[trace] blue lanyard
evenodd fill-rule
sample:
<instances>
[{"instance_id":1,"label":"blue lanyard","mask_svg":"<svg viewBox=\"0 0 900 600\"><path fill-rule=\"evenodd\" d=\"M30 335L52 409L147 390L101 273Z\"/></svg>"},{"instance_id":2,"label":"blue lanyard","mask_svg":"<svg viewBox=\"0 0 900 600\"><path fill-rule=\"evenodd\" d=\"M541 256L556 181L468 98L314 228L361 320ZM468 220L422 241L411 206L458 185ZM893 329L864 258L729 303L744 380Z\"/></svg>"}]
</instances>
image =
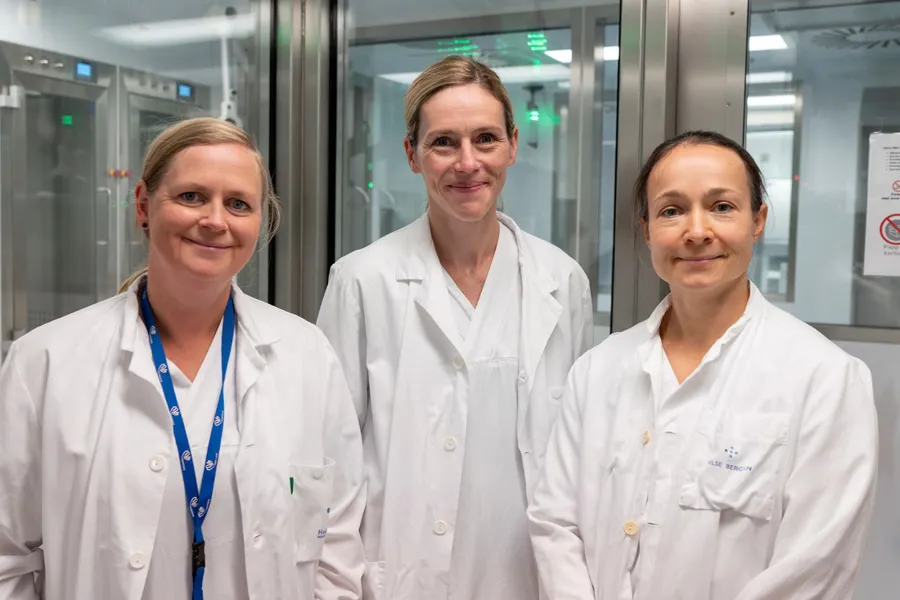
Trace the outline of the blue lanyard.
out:
<instances>
[{"instance_id":1,"label":"blue lanyard","mask_svg":"<svg viewBox=\"0 0 900 600\"><path fill-rule=\"evenodd\" d=\"M202 584L205 571L205 552L202 526L211 503L221 443L224 420L224 391L226 371L230 356L235 328L235 314L233 300L230 295L225 311L223 322L221 359L222 385L212 427L201 485L199 492L188 438L180 408L177 401L163 345L157 331L145 285L140 296L142 316L148 332L152 355L172 420L175 439L180 458L180 463L188 508L193 525L192 564L193 600L203 600Z\"/></svg>"}]
</instances>

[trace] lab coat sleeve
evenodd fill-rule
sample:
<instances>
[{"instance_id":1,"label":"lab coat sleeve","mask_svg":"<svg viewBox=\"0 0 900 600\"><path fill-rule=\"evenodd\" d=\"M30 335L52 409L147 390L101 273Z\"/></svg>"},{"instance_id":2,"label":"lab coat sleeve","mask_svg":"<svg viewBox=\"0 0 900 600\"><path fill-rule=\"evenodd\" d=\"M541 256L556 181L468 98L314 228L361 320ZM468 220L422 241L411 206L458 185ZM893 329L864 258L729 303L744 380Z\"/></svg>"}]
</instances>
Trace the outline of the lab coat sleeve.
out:
<instances>
[{"instance_id":1,"label":"lab coat sleeve","mask_svg":"<svg viewBox=\"0 0 900 600\"><path fill-rule=\"evenodd\" d=\"M560 414L554 426L545 457L542 475L538 483L528 514L530 533L543 592L549 600L585 600L595 598L586 563L584 547L578 524L579 479L582 424L580 401L585 390L576 383L579 365L586 363L584 358L575 364L569 376Z\"/></svg>"},{"instance_id":2,"label":"lab coat sleeve","mask_svg":"<svg viewBox=\"0 0 900 600\"><path fill-rule=\"evenodd\" d=\"M365 566L364 551L360 533L361 521L366 502L366 484L364 472L361 435L349 391L337 359L327 342L323 339L323 344L327 349L325 353L325 367L321 375L325 381L322 400L324 404L326 419L324 437L325 453L335 461L334 483L328 530L318 567L316 586L316 600L359 600L362 595L362 578Z\"/></svg>"},{"instance_id":3,"label":"lab coat sleeve","mask_svg":"<svg viewBox=\"0 0 900 600\"><path fill-rule=\"evenodd\" d=\"M749 582L736 600L817 600L822 599L847 600L852 596L873 511L877 466L878 437L873 388L870 372L863 363L853 359L846 368L823 370L804 407L795 457L784 491L784 510L769 567Z\"/></svg>"},{"instance_id":4,"label":"lab coat sleeve","mask_svg":"<svg viewBox=\"0 0 900 600\"><path fill-rule=\"evenodd\" d=\"M361 430L365 422L368 405L368 375L366 365L366 331L363 313L350 285L342 276L341 267L339 263L332 267L327 288L320 309L317 321L317 325L325 334L336 352L345 376Z\"/></svg>"},{"instance_id":5,"label":"lab coat sleeve","mask_svg":"<svg viewBox=\"0 0 900 600\"><path fill-rule=\"evenodd\" d=\"M41 518L41 469L40 424L31 396L19 371L17 355L14 344L0 372L0 600L28 600L40 598L35 581L43 569Z\"/></svg>"}]
</instances>

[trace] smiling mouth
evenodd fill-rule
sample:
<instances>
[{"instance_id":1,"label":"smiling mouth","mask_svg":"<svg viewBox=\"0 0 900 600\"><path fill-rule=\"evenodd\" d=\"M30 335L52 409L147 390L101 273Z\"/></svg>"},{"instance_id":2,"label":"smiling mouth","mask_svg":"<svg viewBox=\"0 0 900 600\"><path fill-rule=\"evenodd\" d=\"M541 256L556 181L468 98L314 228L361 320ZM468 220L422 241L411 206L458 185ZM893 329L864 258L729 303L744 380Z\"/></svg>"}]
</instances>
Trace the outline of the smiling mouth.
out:
<instances>
[{"instance_id":1,"label":"smiling mouth","mask_svg":"<svg viewBox=\"0 0 900 600\"><path fill-rule=\"evenodd\" d=\"M697 257L679 258L680 261L697 264L707 263L717 259L722 258L721 256L709 256L707 257Z\"/></svg>"},{"instance_id":2,"label":"smiling mouth","mask_svg":"<svg viewBox=\"0 0 900 600\"><path fill-rule=\"evenodd\" d=\"M487 186L487 184L482 182L483 183L461 184L451 184L449 187L455 191L465 193L472 193L480 190Z\"/></svg>"},{"instance_id":3,"label":"smiling mouth","mask_svg":"<svg viewBox=\"0 0 900 600\"><path fill-rule=\"evenodd\" d=\"M200 242L187 238L183 238L188 242L194 245L200 246L200 247L213 250L225 250L230 248L230 246Z\"/></svg>"}]
</instances>

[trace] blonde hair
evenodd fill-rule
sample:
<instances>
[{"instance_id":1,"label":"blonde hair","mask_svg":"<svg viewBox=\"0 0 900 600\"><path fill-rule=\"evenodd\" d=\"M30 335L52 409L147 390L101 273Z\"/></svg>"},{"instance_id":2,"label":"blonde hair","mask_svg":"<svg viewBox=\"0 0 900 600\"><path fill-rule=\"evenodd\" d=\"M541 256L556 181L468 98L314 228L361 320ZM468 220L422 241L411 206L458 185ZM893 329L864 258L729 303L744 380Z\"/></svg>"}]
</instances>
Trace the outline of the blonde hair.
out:
<instances>
[{"instance_id":1,"label":"blonde hair","mask_svg":"<svg viewBox=\"0 0 900 600\"><path fill-rule=\"evenodd\" d=\"M507 91L496 72L486 65L467 57L452 55L427 67L412 83L406 93L405 104L406 136L414 148L418 142L419 128L422 105L439 92L450 87L473 84L481 86L499 101L503 105L506 132L509 138L513 137L515 126L512 104Z\"/></svg>"},{"instance_id":2,"label":"blonde hair","mask_svg":"<svg viewBox=\"0 0 900 600\"><path fill-rule=\"evenodd\" d=\"M181 121L169 127L154 139L148 150L143 162L141 179L148 194L154 193L162 182L174 158L185 149L196 146L226 144L235 144L245 147L254 154L260 173L262 184L262 206L266 221L266 231L261 244L263 246L269 242L279 226L282 214L280 203L275 193L271 176L263 158L251 137L242 129L226 121L207 117L201 117ZM133 274L120 286L119 293L124 292L138 279L147 272L146 266Z\"/></svg>"}]
</instances>

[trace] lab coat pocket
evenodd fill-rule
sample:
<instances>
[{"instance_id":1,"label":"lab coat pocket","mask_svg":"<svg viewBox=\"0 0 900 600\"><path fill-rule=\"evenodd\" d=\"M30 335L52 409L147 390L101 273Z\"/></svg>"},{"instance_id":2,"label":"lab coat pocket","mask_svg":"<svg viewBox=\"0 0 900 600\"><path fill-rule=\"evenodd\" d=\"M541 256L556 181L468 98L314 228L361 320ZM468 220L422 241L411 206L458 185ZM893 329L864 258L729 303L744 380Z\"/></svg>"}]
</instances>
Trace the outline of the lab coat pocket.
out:
<instances>
[{"instance_id":1,"label":"lab coat pocket","mask_svg":"<svg viewBox=\"0 0 900 600\"><path fill-rule=\"evenodd\" d=\"M332 497L335 462L326 456L323 465L290 465L291 502L294 531L295 559L296 563L315 561L319 559L327 531Z\"/></svg>"},{"instance_id":2,"label":"lab coat pocket","mask_svg":"<svg viewBox=\"0 0 900 600\"><path fill-rule=\"evenodd\" d=\"M367 562L365 566L365 570L362 581L363 594L362 597L366 600L383 600L382 597L384 588L385 568L385 561L379 561L377 562Z\"/></svg>"},{"instance_id":3,"label":"lab coat pocket","mask_svg":"<svg viewBox=\"0 0 900 600\"><path fill-rule=\"evenodd\" d=\"M681 507L711 510L732 510L751 518L767 521L771 519L778 488L779 477L783 464L790 417L790 413L730 413L713 427L704 427L702 420L695 451L691 457L686 479L679 500Z\"/></svg>"}]
</instances>

